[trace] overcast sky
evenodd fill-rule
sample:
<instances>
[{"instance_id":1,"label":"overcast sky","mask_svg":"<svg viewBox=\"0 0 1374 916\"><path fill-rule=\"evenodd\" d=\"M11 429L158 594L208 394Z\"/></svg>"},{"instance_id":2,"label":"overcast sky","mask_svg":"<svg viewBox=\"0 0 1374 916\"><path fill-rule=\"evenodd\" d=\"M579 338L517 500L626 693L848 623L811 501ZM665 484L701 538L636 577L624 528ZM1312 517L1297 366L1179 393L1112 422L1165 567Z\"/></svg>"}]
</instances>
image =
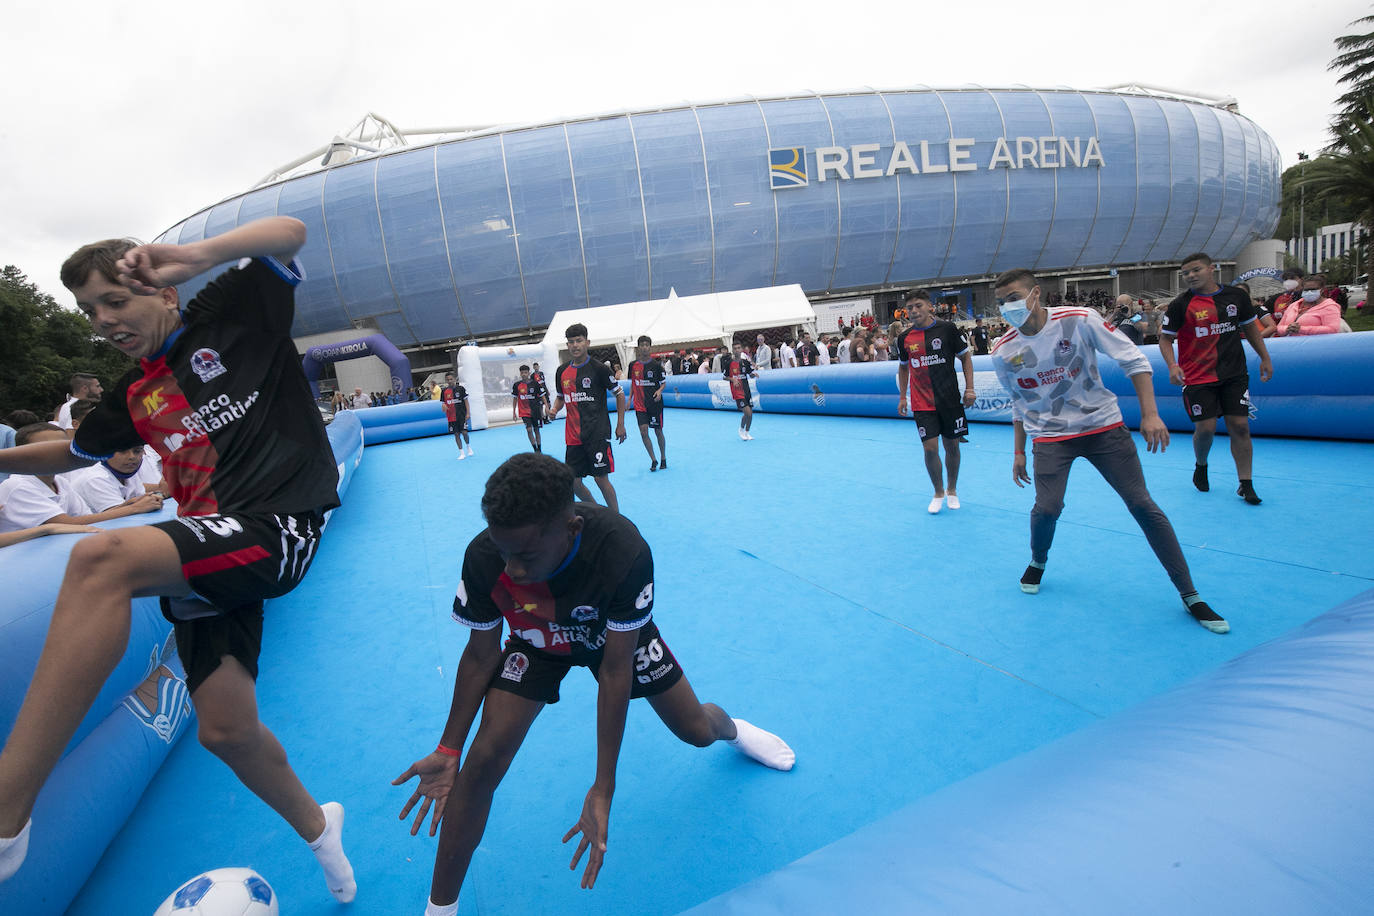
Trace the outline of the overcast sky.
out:
<instances>
[{"instance_id":1,"label":"overcast sky","mask_svg":"<svg viewBox=\"0 0 1374 916\"><path fill-rule=\"evenodd\" d=\"M905 0L754 2L750 0L545 2L450 3L383 0L246 0L224 5L172 2L78 4L10 0L0 41L0 264L14 264L63 304L72 301L56 280L59 264L73 249L90 240L121 235L150 238L204 206L249 188L263 175L330 140L371 110L405 128L525 122L631 108L793 91L959 84L1099 87L1130 81L1238 99L1240 111L1275 138L1286 166L1324 146L1337 88L1329 63L1335 38L1371 7L1350 2L1257 0L1033 3L995 0L929 5Z\"/></svg>"}]
</instances>

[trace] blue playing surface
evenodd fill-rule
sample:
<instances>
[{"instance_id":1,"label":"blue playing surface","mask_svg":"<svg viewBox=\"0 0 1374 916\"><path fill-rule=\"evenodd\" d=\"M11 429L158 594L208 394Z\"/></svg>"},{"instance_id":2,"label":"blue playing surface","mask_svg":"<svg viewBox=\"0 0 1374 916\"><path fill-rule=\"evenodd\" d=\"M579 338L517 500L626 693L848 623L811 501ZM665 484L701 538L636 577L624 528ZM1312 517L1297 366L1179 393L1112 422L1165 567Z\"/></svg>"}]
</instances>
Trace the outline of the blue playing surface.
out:
<instances>
[{"instance_id":1,"label":"blue playing surface","mask_svg":"<svg viewBox=\"0 0 1374 916\"><path fill-rule=\"evenodd\" d=\"M1212 457L1212 493L1193 490L1191 443L1179 435L1164 455L1141 454L1151 492L1174 524L1200 591L1233 625L1230 635L1214 636L1192 622L1123 504L1087 462L1076 463L1041 594L1024 596L1016 583L1027 561L1031 490L1012 485L1010 426L975 425L963 450L960 511L927 515L930 490L912 423L895 420L757 415L752 443L737 439L735 414L671 409L667 414L670 470L652 474L632 420L630 441L615 447L619 502L655 550L655 618L699 696L784 737L798 754L796 769L782 774L754 765L723 745L700 750L677 742L644 703L632 703L620 764L605 865L594 891L580 890L560 837L576 820L595 769L595 682L583 671L566 679L561 702L543 711L496 796L489 825L462 891L460 913L676 913L784 865L942 787L1118 711L1210 669L1370 587L1369 530L1374 444L1256 440L1258 508L1237 499L1227 440L1218 438ZM528 447L523 428L508 427L473 434L474 457L460 462L448 436L369 448L302 587L269 605L259 686L260 710L312 794L347 806L345 844L358 875L358 900L340 911L303 841L191 737L178 745L69 912L97 916L147 915L183 880L217 866L253 866L277 889L284 915L422 913L436 840L412 836L396 815L413 788L388 784L439 740L467 630L449 617L463 549L482 526L478 502L485 478L506 456ZM548 450L561 458L562 422L543 430Z\"/></svg>"}]
</instances>

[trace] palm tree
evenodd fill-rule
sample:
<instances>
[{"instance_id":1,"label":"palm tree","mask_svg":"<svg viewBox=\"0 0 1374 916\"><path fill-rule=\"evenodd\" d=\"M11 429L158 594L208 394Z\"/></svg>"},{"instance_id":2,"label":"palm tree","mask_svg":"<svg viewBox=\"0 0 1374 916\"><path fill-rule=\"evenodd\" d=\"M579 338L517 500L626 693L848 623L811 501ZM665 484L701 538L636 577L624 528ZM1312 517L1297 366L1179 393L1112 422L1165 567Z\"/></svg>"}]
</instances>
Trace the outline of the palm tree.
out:
<instances>
[{"instance_id":1,"label":"palm tree","mask_svg":"<svg viewBox=\"0 0 1374 916\"><path fill-rule=\"evenodd\" d=\"M1350 118L1335 130L1338 139L1335 149L1324 153L1306 164L1304 177L1300 184L1315 203L1328 203L1347 208L1353 222L1362 227L1374 227L1374 122L1369 115ZM1366 274L1374 267L1374 245L1366 245ZM1362 103L1365 111L1374 111L1374 97L1366 96Z\"/></svg>"},{"instance_id":2,"label":"palm tree","mask_svg":"<svg viewBox=\"0 0 1374 916\"><path fill-rule=\"evenodd\" d=\"M1370 97L1374 90L1374 30L1365 33L1347 35L1336 38L1335 43L1341 53L1328 64L1328 70L1343 71L1337 80L1338 84L1347 84L1347 91L1335 100L1339 110L1331 132L1338 135L1343 124L1355 118L1367 119L1374 115L1369 105ZM1374 28L1374 14L1353 21L1349 26Z\"/></svg>"}]
</instances>

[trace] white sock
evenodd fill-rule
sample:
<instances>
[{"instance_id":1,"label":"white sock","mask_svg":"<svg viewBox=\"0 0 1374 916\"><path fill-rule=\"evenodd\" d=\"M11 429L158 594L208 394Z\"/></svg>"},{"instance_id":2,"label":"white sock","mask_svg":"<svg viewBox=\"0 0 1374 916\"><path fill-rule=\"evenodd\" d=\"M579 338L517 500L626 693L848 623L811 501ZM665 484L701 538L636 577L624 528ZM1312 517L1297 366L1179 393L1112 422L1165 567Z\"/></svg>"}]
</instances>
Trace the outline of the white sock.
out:
<instances>
[{"instance_id":1,"label":"white sock","mask_svg":"<svg viewBox=\"0 0 1374 916\"><path fill-rule=\"evenodd\" d=\"M330 802L320 807L326 819L326 828L317 839L308 845L323 868L330 893L341 903L352 902L356 893L356 885L353 870L343 850L341 836L345 813L342 805L336 802Z\"/></svg>"},{"instance_id":2,"label":"white sock","mask_svg":"<svg viewBox=\"0 0 1374 916\"><path fill-rule=\"evenodd\" d=\"M737 731L737 738L727 741L730 745L753 760L771 768L786 771L792 769L795 761L795 755L791 748L780 738L741 719L733 718Z\"/></svg>"},{"instance_id":3,"label":"white sock","mask_svg":"<svg viewBox=\"0 0 1374 916\"><path fill-rule=\"evenodd\" d=\"M26 858L32 822L30 818L19 833L14 837L0 838L0 883L14 875Z\"/></svg>"},{"instance_id":4,"label":"white sock","mask_svg":"<svg viewBox=\"0 0 1374 916\"><path fill-rule=\"evenodd\" d=\"M458 910L458 905L457 901L449 905L439 905L432 902L432 900L427 902L424 916L457 916Z\"/></svg>"}]
</instances>

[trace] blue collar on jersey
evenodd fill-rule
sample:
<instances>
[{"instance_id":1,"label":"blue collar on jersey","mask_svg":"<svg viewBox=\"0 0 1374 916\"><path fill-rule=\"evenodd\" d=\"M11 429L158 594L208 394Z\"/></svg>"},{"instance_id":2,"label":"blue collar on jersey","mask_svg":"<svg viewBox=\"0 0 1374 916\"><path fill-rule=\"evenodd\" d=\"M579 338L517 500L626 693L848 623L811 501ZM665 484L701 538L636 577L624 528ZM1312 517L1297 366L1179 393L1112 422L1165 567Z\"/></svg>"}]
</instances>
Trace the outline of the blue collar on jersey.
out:
<instances>
[{"instance_id":1,"label":"blue collar on jersey","mask_svg":"<svg viewBox=\"0 0 1374 916\"><path fill-rule=\"evenodd\" d=\"M571 548L569 553L559 566L547 578L551 579L566 569L570 564L576 555L580 546L581 532L579 531L575 538L574 543Z\"/></svg>"},{"instance_id":2,"label":"blue collar on jersey","mask_svg":"<svg viewBox=\"0 0 1374 916\"><path fill-rule=\"evenodd\" d=\"M149 362L165 356L175 342L186 329L184 324L177 327L174 331L170 333L161 346L155 353L146 358Z\"/></svg>"},{"instance_id":3,"label":"blue collar on jersey","mask_svg":"<svg viewBox=\"0 0 1374 916\"><path fill-rule=\"evenodd\" d=\"M588 354L581 363L574 363L570 362L570 366L579 369L587 364L590 360L590 354Z\"/></svg>"},{"instance_id":4,"label":"blue collar on jersey","mask_svg":"<svg viewBox=\"0 0 1374 916\"><path fill-rule=\"evenodd\" d=\"M914 330L915 329L922 330L926 330L934 326L938 323L938 319L932 319L931 323L925 326L915 326Z\"/></svg>"}]
</instances>

